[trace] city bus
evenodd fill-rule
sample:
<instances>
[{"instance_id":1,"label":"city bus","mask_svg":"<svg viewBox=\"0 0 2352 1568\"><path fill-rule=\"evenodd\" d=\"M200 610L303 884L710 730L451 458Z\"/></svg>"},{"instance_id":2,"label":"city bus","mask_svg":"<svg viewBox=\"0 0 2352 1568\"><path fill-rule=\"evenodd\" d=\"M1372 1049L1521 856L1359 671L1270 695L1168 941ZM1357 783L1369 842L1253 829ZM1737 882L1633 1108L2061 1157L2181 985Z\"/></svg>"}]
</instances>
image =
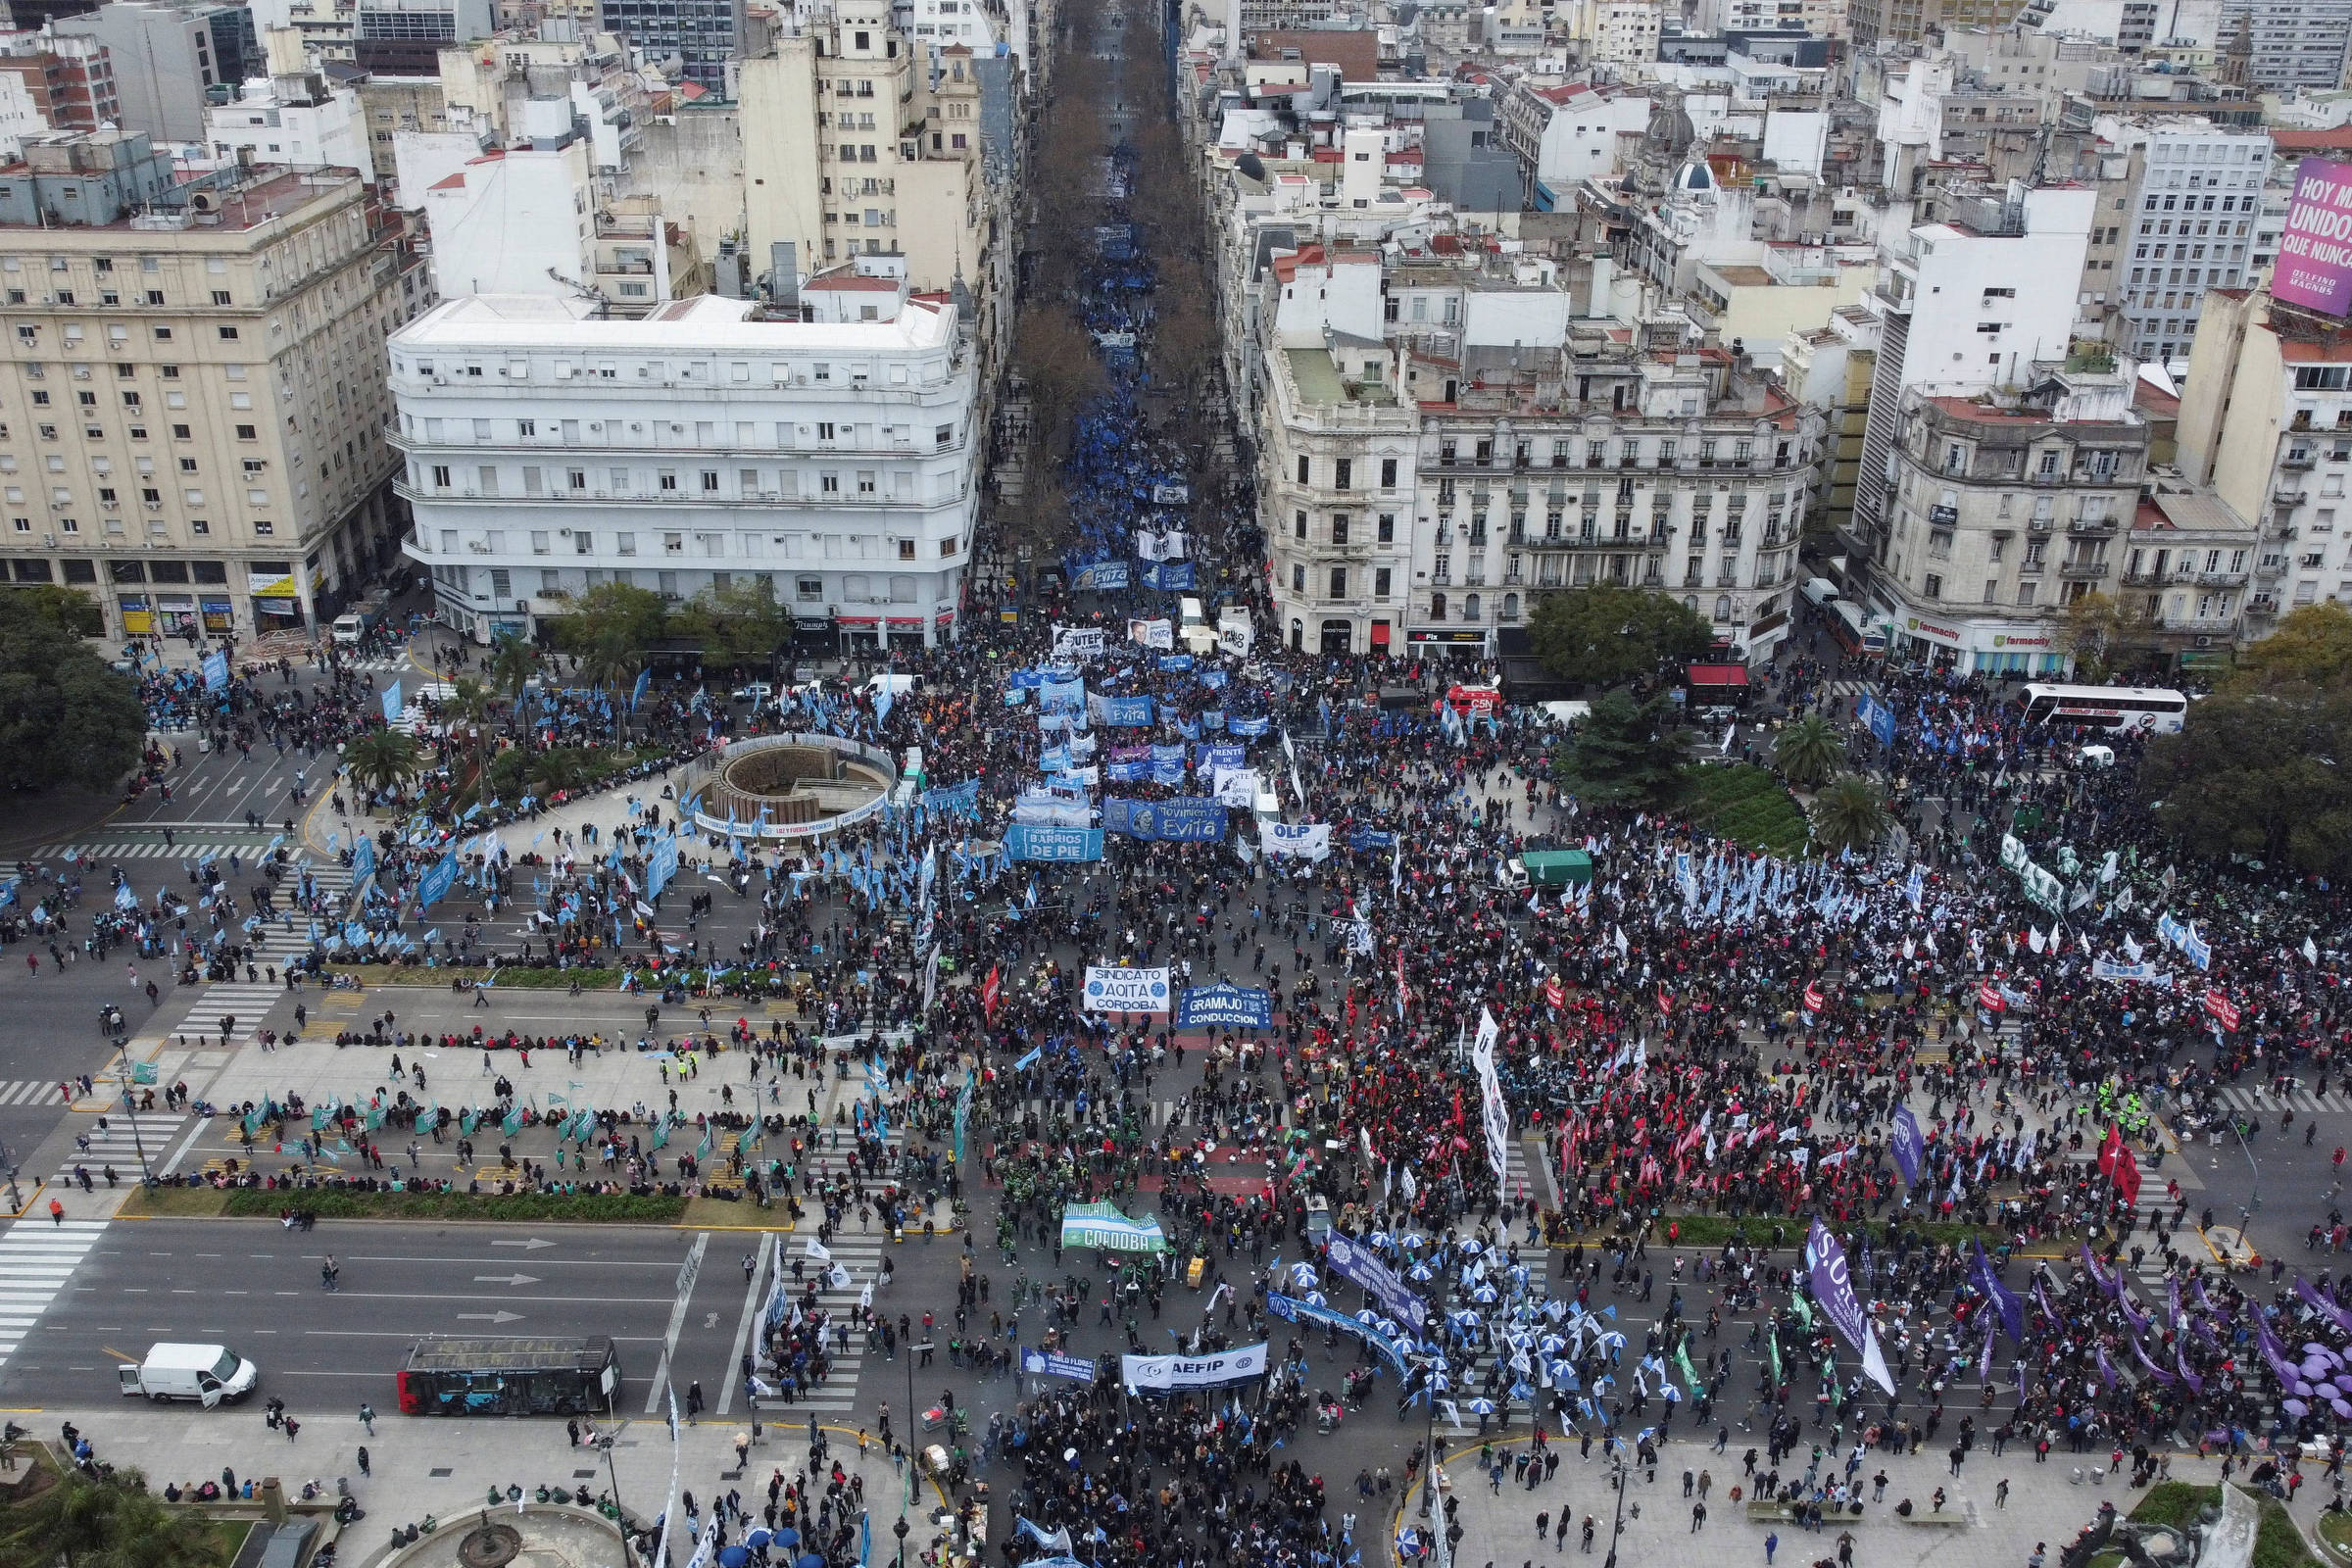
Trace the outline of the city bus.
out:
<instances>
[{"instance_id":1,"label":"city bus","mask_svg":"<svg viewBox=\"0 0 2352 1568\"><path fill-rule=\"evenodd\" d=\"M614 1344L610 1338L427 1338L415 1341L397 1374L397 1406L407 1415L593 1415L611 1412L622 1380Z\"/></svg>"},{"instance_id":2,"label":"city bus","mask_svg":"<svg viewBox=\"0 0 2352 1568\"><path fill-rule=\"evenodd\" d=\"M2054 722L2125 732L2177 733L2183 727L2187 700L2180 691L2165 689L2028 683L2018 699L2028 723Z\"/></svg>"}]
</instances>

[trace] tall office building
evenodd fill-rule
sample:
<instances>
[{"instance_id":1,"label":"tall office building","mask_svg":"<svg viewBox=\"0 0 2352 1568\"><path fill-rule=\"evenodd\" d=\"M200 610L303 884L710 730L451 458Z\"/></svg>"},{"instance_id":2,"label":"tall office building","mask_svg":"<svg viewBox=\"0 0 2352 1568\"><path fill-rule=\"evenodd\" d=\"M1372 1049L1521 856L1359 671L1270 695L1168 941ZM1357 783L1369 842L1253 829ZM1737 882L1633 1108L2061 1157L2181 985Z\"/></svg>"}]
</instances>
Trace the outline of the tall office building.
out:
<instances>
[{"instance_id":1,"label":"tall office building","mask_svg":"<svg viewBox=\"0 0 2352 1568\"><path fill-rule=\"evenodd\" d=\"M746 33L746 0L599 0L599 27L616 34L658 64L675 58L681 69L683 79L715 96L728 93L728 63L744 54Z\"/></svg>"},{"instance_id":2,"label":"tall office building","mask_svg":"<svg viewBox=\"0 0 2352 1568\"><path fill-rule=\"evenodd\" d=\"M2254 88L2333 91L2340 86L2352 38L2352 0L2224 0L2219 39L2231 39L2241 18L2251 19L2253 48L2247 74Z\"/></svg>"},{"instance_id":3,"label":"tall office building","mask_svg":"<svg viewBox=\"0 0 2352 1568\"><path fill-rule=\"evenodd\" d=\"M360 0L355 23L354 62L369 72L390 75L431 77L438 74L441 48L490 36L496 28L491 0Z\"/></svg>"},{"instance_id":4,"label":"tall office building","mask_svg":"<svg viewBox=\"0 0 2352 1568\"><path fill-rule=\"evenodd\" d=\"M106 46L114 74L122 129L153 139L191 142L204 139L208 89L222 88L231 94L248 77L269 74L250 12L244 5L170 4L152 0L116 0L89 14L57 22L53 29L57 34L93 38Z\"/></svg>"}]
</instances>

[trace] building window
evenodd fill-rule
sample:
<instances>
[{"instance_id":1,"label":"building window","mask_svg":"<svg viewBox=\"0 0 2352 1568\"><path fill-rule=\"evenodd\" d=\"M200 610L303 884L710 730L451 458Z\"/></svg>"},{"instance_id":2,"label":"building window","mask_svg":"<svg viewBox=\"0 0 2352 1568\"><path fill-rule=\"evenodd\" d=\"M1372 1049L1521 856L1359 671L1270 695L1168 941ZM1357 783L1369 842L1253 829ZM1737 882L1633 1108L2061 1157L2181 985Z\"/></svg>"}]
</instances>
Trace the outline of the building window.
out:
<instances>
[{"instance_id":1,"label":"building window","mask_svg":"<svg viewBox=\"0 0 2352 1568\"><path fill-rule=\"evenodd\" d=\"M1329 582L1329 597L1335 599L1343 599L1347 597L1348 585L1348 569L1344 566L1330 567Z\"/></svg>"},{"instance_id":2,"label":"building window","mask_svg":"<svg viewBox=\"0 0 2352 1568\"><path fill-rule=\"evenodd\" d=\"M1933 600L1940 600L1943 580L1939 574L1930 573L1923 578L1923 593L1926 598Z\"/></svg>"},{"instance_id":3,"label":"building window","mask_svg":"<svg viewBox=\"0 0 2352 1568\"><path fill-rule=\"evenodd\" d=\"M1349 516L1344 513L1335 513L1332 517L1331 530L1331 543L1336 546L1344 546L1348 543L1349 525Z\"/></svg>"},{"instance_id":4,"label":"building window","mask_svg":"<svg viewBox=\"0 0 2352 1568\"><path fill-rule=\"evenodd\" d=\"M1446 617L1446 597L1444 592L1432 593L1430 604L1430 614L1433 621L1444 621Z\"/></svg>"}]
</instances>

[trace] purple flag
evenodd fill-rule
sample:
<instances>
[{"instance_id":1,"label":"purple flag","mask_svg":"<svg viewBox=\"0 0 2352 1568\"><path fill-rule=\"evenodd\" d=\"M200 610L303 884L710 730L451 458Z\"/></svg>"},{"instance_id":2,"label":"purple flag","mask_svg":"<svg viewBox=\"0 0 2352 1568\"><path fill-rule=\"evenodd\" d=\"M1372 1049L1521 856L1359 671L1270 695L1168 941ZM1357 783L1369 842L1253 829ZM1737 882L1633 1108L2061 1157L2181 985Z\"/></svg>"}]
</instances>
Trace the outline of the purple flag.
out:
<instances>
[{"instance_id":1,"label":"purple flag","mask_svg":"<svg viewBox=\"0 0 2352 1568\"><path fill-rule=\"evenodd\" d=\"M2131 1347L2135 1356L2157 1381L2168 1386L2175 1381L2173 1374L2162 1370L2147 1354L2135 1334L2131 1340Z\"/></svg>"},{"instance_id":2,"label":"purple flag","mask_svg":"<svg viewBox=\"0 0 2352 1568\"><path fill-rule=\"evenodd\" d=\"M2169 1325L2178 1325L2183 1320L2183 1312L2180 1292L2177 1280L2168 1278L2167 1285L2170 1312Z\"/></svg>"},{"instance_id":3,"label":"purple flag","mask_svg":"<svg viewBox=\"0 0 2352 1568\"><path fill-rule=\"evenodd\" d=\"M2117 1282L2102 1271L2094 1254L2084 1242L2080 1248L2082 1260L2093 1281L2101 1291L2112 1298L2118 1295Z\"/></svg>"},{"instance_id":4,"label":"purple flag","mask_svg":"<svg viewBox=\"0 0 2352 1568\"><path fill-rule=\"evenodd\" d=\"M1864 1373L1891 1396L1896 1387L1866 1314L1852 1287L1843 1250L1817 1216L1805 1246L1811 1294L1839 1334L1862 1355Z\"/></svg>"},{"instance_id":5,"label":"purple flag","mask_svg":"<svg viewBox=\"0 0 2352 1568\"><path fill-rule=\"evenodd\" d=\"M1917 1118L1908 1106L1897 1108L1889 1141L1890 1151L1901 1174L1906 1188L1916 1185L1919 1178L1921 1158L1924 1143Z\"/></svg>"},{"instance_id":6,"label":"purple flag","mask_svg":"<svg viewBox=\"0 0 2352 1568\"><path fill-rule=\"evenodd\" d=\"M2352 1316L2329 1296L2313 1287L2298 1273L2294 1280L2294 1291L2305 1302L2342 1330L2352 1334Z\"/></svg>"},{"instance_id":7,"label":"purple flag","mask_svg":"<svg viewBox=\"0 0 2352 1568\"><path fill-rule=\"evenodd\" d=\"M2190 1371L2185 1363L2182 1347L2176 1342L2176 1367L2180 1376L2194 1394L2202 1395L2203 1379Z\"/></svg>"},{"instance_id":8,"label":"purple flag","mask_svg":"<svg viewBox=\"0 0 2352 1568\"><path fill-rule=\"evenodd\" d=\"M2117 1386L2118 1380L2104 1348L2094 1347L2097 1364L2109 1392L2113 1392Z\"/></svg>"},{"instance_id":9,"label":"purple flag","mask_svg":"<svg viewBox=\"0 0 2352 1568\"><path fill-rule=\"evenodd\" d=\"M1978 1284L1998 1313L2001 1326L2013 1343L2023 1345L2023 1304L2021 1299L2000 1281L1980 1240L1975 1245Z\"/></svg>"},{"instance_id":10,"label":"purple flag","mask_svg":"<svg viewBox=\"0 0 2352 1568\"><path fill-rule=\"evenodd\" d=\"M2135 1308L2129 1294L2119 1290L2115 1295L2115 1300L2134 1336L2144 1335L2148 1327L2149 1317ZM2120 1268L2117 1273L2120 1279Z\"/></svg>"}]
</instances>

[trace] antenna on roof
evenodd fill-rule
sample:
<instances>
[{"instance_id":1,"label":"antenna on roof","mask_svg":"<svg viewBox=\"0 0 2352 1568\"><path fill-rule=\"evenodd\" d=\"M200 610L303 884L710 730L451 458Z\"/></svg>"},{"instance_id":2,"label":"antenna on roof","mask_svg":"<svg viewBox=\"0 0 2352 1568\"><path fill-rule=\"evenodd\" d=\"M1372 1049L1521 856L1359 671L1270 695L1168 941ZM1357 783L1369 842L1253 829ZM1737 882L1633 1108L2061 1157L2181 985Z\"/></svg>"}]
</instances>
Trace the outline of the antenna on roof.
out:
<instances>
[{"instance_id":1,"label":"antenna on roof","mask_svg":"<svg viewBox=\"0 0 2352 1568\"><path fill-rule=\"evenodd\" d=\"M551 266L546 270L550 277L572 291L576 296L593 302L597 308L592 318L601 320L611 318L612 305L610 300L601 290L565 276Z\"/></svg>"}]
</instances>

